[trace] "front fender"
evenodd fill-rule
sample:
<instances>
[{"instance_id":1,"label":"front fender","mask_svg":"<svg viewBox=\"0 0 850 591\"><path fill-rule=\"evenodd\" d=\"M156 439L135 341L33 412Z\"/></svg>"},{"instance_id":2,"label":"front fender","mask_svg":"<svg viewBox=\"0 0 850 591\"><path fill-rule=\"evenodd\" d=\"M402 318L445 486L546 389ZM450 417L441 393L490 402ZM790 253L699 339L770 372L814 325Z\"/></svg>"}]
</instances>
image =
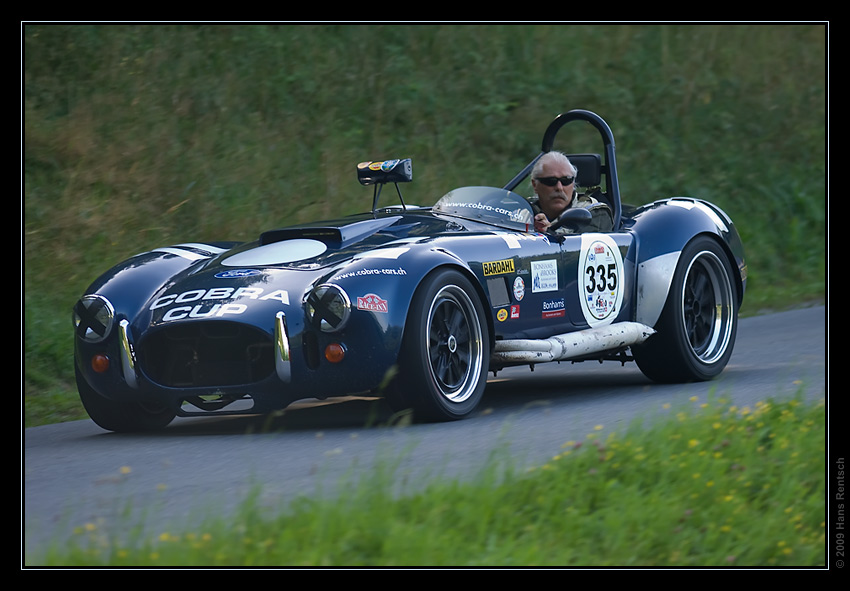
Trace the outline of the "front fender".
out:
<instances>
[{"instance_id":1,"label":"front fender","mask_svg":"<svg viewBox=\"0 0 850 591\"><path fill-rule=\"evenodd\" d=\"M160 248L136 255L116 265L93 282L87 289L85 294L98 294L108 299L116 308L116 313L131 319L154 294L174 278L188 269L221 253L231 247L236 243L223 243L218 245L187 244Z\"/></svg>"},{"instance_id":2,"label":"front fender","mask_svg":"<svg viewBox=\"0 0 850 591\"><path fill-rule=\"evenodd\" d=\"M746 283L746 267L741 240L731 219L718 207L705 201L690 198L676 197L655 202L640 208L631 216L630 231L634 233L637 246L636 321L652 327L656 324L666 302L673 276L684 248L696 236L705 234L713 236L725 251L732 267L739 271L733 279L737 289L739 307L742 300Z\"/></svg>"},{"instance_id":3,"label":"front fender","mask_svg":"<svg viewBox=\"0 0 850 591\"><path fill-rule=\"evenodd\" d=\"M130 324L154 294L175 277L223 252L235 243L185 244L161 248L136 255L114 266L95 280L75 304L73 310L75 334L75 362L82 378L86 379L90 386L104 396L129 388L136 389L135 359ZM108 373L95 375L92 371L89 361L94 354L104 354L117 362L111 365Z\"/></svg>"},{"instance_id":4,"label":"front fender","mask_svg":"<svg viewBox=\"0 0 850 591\"><path fill-rule=\"evenodd\" d=\"M336 284L346 292L351 302L352 315L370 314L382 333L376 340L380 342L386 356L394 362L399 352L410 303L417 289L425 277L439 267L452 266L464 272L477 285L474 275L466 263L453 254L432 244L411 244L390 248L377 249L367 252L325 277L321 282ZM352 323L353 326L363 326L363 323Z\"/></svg>"}]
</instances>

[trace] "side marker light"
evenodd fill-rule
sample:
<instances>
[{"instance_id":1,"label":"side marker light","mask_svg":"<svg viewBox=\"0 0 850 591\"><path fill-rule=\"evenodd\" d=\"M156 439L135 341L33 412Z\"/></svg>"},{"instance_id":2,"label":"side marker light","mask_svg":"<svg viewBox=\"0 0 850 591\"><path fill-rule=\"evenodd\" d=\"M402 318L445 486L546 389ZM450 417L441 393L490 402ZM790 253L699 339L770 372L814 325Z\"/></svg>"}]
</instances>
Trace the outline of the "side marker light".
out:
<instances>
[{"instance_id":1,"label":"side marker light","mask_svg":"<svg viewBox=\"0 0 850 591\"><path fill-rule=\"evenodd\" d=\"M95 354L91 360L91 366L94 371L98 373L104 373L109 370L110 362L108 356L101 354Z\"/></svg>"},{"instance_id":2,"label":"side marker light","mask_svg":"<svg viewBox=\"0 0 850 591\"><path fill-rule=\"evenodd\" d=\"M330 343L325 349L325 357L329 362L333 363L337 363L342 362L345 356L346 350L344 345L339 343Z\"/></svg>"}]
</instances>

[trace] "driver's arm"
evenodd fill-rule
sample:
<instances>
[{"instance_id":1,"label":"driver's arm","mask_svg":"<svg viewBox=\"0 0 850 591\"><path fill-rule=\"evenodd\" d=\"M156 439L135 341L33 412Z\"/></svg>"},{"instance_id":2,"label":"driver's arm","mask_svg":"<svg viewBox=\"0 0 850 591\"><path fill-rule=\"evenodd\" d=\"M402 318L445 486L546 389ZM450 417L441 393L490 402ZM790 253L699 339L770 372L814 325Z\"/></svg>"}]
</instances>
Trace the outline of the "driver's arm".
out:
<instances>
[{"instance_id":1,"label":"driver's arm","mask_svg":"<svg viewBox=\"0 0 850 591\"><path fill-rule=\"evenodd\" d=\"M542 233L546 232L551 224L546 215L542 213L537 213L534 218L534 224L535 230Z\"/></svg>"}]
</instances>

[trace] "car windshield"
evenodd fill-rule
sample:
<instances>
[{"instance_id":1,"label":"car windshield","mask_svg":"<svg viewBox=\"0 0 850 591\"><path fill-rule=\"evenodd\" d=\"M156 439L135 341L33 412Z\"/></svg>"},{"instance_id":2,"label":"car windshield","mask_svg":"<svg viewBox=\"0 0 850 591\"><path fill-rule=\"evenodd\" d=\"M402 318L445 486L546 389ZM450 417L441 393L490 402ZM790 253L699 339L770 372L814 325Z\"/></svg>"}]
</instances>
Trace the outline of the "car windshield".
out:
<instances>
[{"instance_id":1,"label":"car windshield","mask_svg":"<svg viewBox=\"0 0 850 591\"><path fill-rule=\"evenodd\" d=\"M521 196L505 189L490 187L463 187L451 191L442 197L432 208L432 212L439 213L522 231L529 231L533 229L533 211L528 201Z\"/></svg>"}]
</instances>

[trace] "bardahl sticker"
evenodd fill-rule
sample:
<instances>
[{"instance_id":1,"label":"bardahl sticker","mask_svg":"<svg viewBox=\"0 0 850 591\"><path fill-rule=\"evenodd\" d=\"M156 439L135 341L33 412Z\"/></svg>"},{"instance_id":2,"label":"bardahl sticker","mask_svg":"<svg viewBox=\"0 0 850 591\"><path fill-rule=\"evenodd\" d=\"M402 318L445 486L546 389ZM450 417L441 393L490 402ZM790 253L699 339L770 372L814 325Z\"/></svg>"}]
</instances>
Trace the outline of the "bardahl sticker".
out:
<instances>
[{"instance_id":1,"label":"bardahl sticker","mask_svg":"<svg viewBox=\"0 0 850 591\"><path fill-rule=\"evenodd\" d=\"M511 273L515 272L514 262L513 259L504 259L506 260L492 261L482 263L483 271L484 275L487 276Z\"/></svg>"}]
</instances>

